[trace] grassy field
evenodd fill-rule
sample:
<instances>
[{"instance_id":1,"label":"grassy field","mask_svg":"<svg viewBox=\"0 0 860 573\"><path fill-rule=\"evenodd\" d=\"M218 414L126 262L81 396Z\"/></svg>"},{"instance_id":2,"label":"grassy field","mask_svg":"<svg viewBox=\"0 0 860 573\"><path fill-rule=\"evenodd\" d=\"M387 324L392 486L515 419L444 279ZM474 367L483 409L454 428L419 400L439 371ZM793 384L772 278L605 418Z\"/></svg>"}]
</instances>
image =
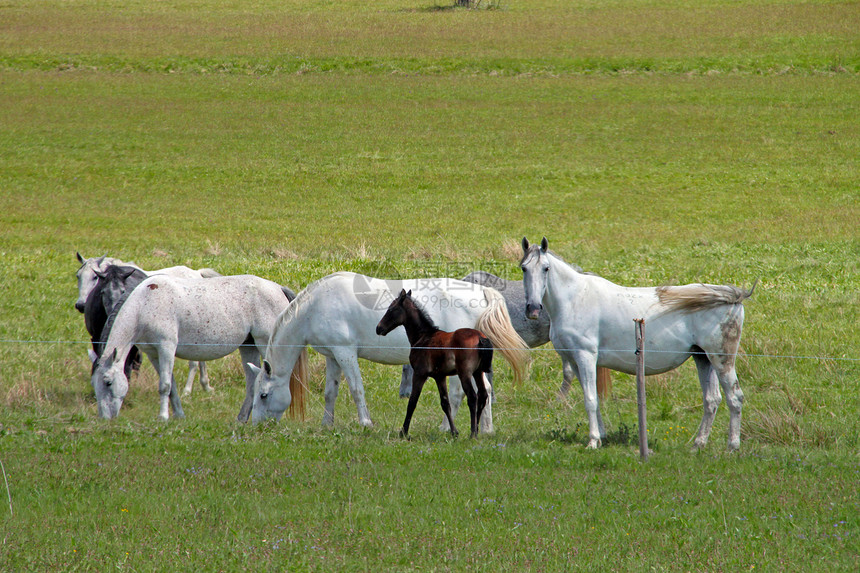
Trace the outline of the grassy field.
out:
<instances>
[{"instance_id":1,"label":"grassy field","mask_svg":"<svg viewBox=\"0 0 860 573\"><path fill-rule=\"evenodd\" d=\"M860 7L856 2L597 0L502 2L496 9L455 9L436 0L359 2L9 0L0 6L0 339L0 570L459 570L856 571L860 563L860 332L860 189ZM581 391L559 401L560 363L551 348L535 349L529 381L516 388L505 365L497 365L496 435L454 440L437 430L441 416L432 391L419 403L408 443L396 437L407 405L398 399L399 368L361 364L374 428L360 430L348 392L340 398L334 429L321 428L324 363L315 353L309 421L252 427L234 422L244 390L238 356L210 364L215 394L195 393L183 403L187 419L158 424L155 374L147 364L133 383L119 419L109 423L96 419L83 321L75 309L75 250L89 257L108 253L153 269L178 264L263 276L297 289L336 270L352 270L380 276L461 276L479 267L516 279L521 236L543 237L566 259L621 284L640 286L699 281L759 285L747 308L739 375L746 398L740 453L725 453L727 410L721 406L708 450L689 452L702 410L693 364L648 381L650 460L643 465L636 454L636 392L631 377L615 373L612 396L601 405L611 436L601 451L587 451Z\"/></svg>"}]
</instances>

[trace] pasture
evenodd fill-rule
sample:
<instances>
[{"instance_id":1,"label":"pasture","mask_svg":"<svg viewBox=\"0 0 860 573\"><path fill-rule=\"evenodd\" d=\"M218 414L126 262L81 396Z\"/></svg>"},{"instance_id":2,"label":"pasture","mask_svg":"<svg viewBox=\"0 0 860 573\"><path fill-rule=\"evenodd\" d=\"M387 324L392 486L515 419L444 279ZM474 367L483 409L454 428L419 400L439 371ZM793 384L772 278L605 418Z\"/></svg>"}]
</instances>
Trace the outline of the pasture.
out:
<instances>
[{"instance_id":1,"label":"pasture","mask_svg":"<svg viewBox=\"0 0 860 573\"><path fill-rule=\"evenodd\" d=\"M514 570L856 570L860 561L860 268L860 77L860 6L828 1L511 0L470 10L431 0L361 2L8 0L0 6L0 452L0 570L9 570ZM528 380L515 387L509 368L496 358L495 435L453 439L437 427L442 418L432 388L416 408L409 442L397 436L407 404L398 398L400 368L361 362L373 428L361 428L348 392L341 391L334 428L322 428L324 362L312 352L309 420L254 426L234 422L245 391L237 355L209 363L214 392L183 399L186 420L158 422L157 376L146 362L115 421L97 419L82 315L74 311L76 256L115 255L144 267L212 267L224 274L252 273L297 290L340 269L387 278L461 276L479 268L518 280L521 237L537 242L544 234L560 256L621 285L642 286L699 282L758 286L747 308L737 374L746 397L739 452L726 453L727 407L721 404L707 449L690 453L703 402L693 363L648 380L650 460L640 464L636 450L636 392L631 376L614 374L612 395L601 406L609 437L597 452L584 449L589 435L579 387L560 401L561 361L549 346L535 350Z\"/></svg>"}]
</instances>

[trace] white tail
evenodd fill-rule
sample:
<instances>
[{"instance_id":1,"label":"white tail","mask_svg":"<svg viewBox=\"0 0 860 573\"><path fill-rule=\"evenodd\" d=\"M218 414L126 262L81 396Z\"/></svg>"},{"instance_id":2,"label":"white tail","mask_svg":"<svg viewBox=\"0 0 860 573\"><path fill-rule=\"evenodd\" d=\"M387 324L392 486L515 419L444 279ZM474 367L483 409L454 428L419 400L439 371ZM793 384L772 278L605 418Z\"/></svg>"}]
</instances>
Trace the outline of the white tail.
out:
<instances>
[{"instance_id":1,"label":"white tail","mask_svg":"<svg viewBox=\"0 0 860 573\"><path fill-rule=\"evenodd\" d=\"M485 297L489 304L487 309L479 318L476 328L488 336L493 344L494 348L500 352L513 369L515 383L520 384L526 376L529 359L529 347L512 326L505 301L501 294L495 289L488 287L484 287Z\"/></svg>"}]
</instances>

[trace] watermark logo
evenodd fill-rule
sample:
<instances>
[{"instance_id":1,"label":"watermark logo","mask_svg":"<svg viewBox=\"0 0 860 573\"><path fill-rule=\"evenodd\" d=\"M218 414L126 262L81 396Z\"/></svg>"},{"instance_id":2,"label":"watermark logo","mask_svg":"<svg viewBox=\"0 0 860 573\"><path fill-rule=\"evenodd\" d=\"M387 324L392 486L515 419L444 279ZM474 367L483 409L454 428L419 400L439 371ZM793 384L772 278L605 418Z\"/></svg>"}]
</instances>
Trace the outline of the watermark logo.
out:
<instances>
[{"instance_id":1,"label":"watermark logo","mask_svg":"<svg viewBox=\"0 0 860 573\"><path fill-rule=\"evenodd\" d=\"M474 264L461 262L439 261L427 261L420 270L410 271L411 276L406 276L390 264L380 263L368 269L362 269L366 274L356 274L353 280L353 293L359 303L366 308L377 311L385 311L404 288L412 289L416 302L425 308L438 306L442 308L454 307L459 308L467 307L471 308L486 307L487 303L483 296L471 298L468 293L480 293L479 289L474 289L474 284L491 287L499 291L504 291L510 278L506 276L509 272L508 266L502 263L486 263ZM371 278L378 279L371 284ZM378 281L385 281L383 285Z\"/></svg>"}]
</instances>

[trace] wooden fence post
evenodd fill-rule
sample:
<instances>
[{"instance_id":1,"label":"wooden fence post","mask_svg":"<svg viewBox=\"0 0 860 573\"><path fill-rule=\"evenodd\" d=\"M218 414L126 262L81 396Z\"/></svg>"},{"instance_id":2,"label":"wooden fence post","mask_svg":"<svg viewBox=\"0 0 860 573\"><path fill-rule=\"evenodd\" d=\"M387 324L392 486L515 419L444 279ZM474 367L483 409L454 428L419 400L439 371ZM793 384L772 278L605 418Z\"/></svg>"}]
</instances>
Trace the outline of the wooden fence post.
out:
<instances>
[{"instance_id":1,"label":"wooden fence post","mask_svg":"<svg viewBox=\"0 0 860 573\"><path fill-rule=\"evenodd\" d=\"M634 319L635 325L636 347L637 364L636 377L638 412L639 441L640 459L647 462L648 454L645 383L644 354L644 319Z\"/></svg>"}]
</instances>

